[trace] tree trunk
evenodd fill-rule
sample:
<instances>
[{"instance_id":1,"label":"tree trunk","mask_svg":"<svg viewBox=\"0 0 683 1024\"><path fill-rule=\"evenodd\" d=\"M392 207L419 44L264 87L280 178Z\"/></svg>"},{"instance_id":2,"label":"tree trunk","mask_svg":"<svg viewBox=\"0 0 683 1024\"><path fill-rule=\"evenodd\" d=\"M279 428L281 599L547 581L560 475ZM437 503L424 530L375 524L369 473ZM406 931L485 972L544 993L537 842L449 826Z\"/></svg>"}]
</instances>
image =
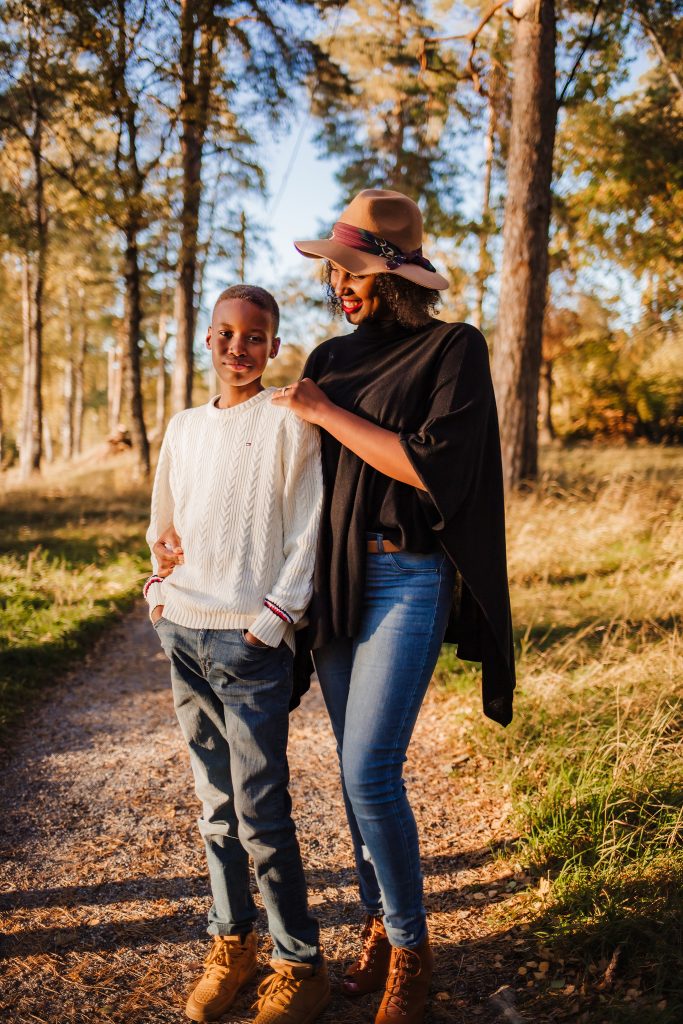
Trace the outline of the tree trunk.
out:
<instances>
[{"instance_id":1,"label":"tree trunk","mask_svg":"<svg viewBox=\"0 0 683 1024\"><path fill-rule=\"evenodd\" d=\"M62 389L63 399L63 414L60 434L62 459L72 460L74 448L73 442L74 434L73 428L74 424L74 377L75 377L73 356L69 355L63 366L63 385Z\"/></svg>"},{"instance_id":2,"label":"tree trunk","mask_svg":"<svg viewBox=\"0 0 683 1024\"><path fill-rule=\"evenodd\" d=\"M25 481L35 472L39 472L42 455L43 431L42 427L41 348L41 329L40 318L36 310L36 302L42 302L42 283L38 285L39 270L37 265L33 265L30 257L27 253L23 260L22 275L23 364L22 407L20 431L20 478Z\"/></svg>"},{"instance_id":3,"label":"tree trunk","mask_svg":"<svg viewBox=\"0 0 683 1024\"><path fill-rule=\"evenodd\" d=\"M31 347L31 286L30 279L31 275L30 262L28 254L24 254L21 265L22 301L22 399L18 433L18 439L20 474L22 479L30 475L31 469L27 463L32 459L31 444L31 436L32 374Z\"/></svg>"},{"instance_id":4,"label":"tree trunk","mask_svg":"<svg viewBox=\"0 0 683 1024\"><path fill-rule=\"evenodd\" d=\"M213 74L213 46L215 35L212 1L181 0L181 81L180 118L182 126L181 147L181 160L183 172L183 196L180 220L180 244L175 302L176 346L172 385L172 411L176 412L191 406L194 364L195 302L199 216L202 186L201 178L203 149L207 126ZM198 27L200 32L197 69L195 35Z\"/></svg>"},{"instance_id":5,"label":"tree trunk","mask_svg":"<svg viewBox=\"0 0 683 1024\"><path fill-rule=\"evenodd\" d=\"M43 428L42 387L42 349L43 303L47 241L47 212L45 200L43 157L42 152L44 116L41 101L41 92L36 83L35 66L36 42L32 31L27 31L26 46L26 58L29 77L32 114L32 127L29 140L33 177L33 187L31 221L31 239L26 256L23 281L24 357L23 403L21 431L20 476L26 480L32 473L40 471Z\"/></svg>"},{"instance_id":6,"label":"tree trunk","mask_svg":"<svg viewBox=\"0 0 683 1024\"><path fill-rule=\"evenodd\" d=\"M543 358L540 379L539 402L540 443L550 445L556 436L552 419L553 365L552 360Z\"/></svg>"},{"instance_id":7,"label":"tree trunk","mask_svg":"<svg viewBox=\"0 0 683 1024\"><path fill-rule=\"evenodd\" d=\"M238 235L240 244L239 255L239 266L238 270L240 282L245 283L246 277L247 247L247 227L246 212L242 210L240 216L240 227Z\"/></svg>"},{"instance_id":8,"label":"tree trunk","mask_svg":"<svg viewBox=\"0 0 683 1024\"><path fill-rule=\"evenodd\" d=\"M122 346L117 342L113 348L108 350L108 375L107 382L108 404L108 429L110 433L115 433L121 421L123 378L123 353Z\"/></svg>"},{"instance_id":9,"label":"tree trunk","mask_svg":"<svg viewBox=\"0 0 683 1024\"><path fill-rule=\"evenodd\" d=\"M81 285L79 289L79 319L77 349L74 365L73 431L73 449L74 455L80 455L82 451L84 402L84 370L87 347L87 323L83 289Z\"/></svg>"},{"instance_id":10,"label":"tree trunk","mask_svg":"<svg viewBox=\"0 0 683 1024\"><path fill-rule=\"evenodd\" d=\"M167 299L165 290L162 296L162 303L159 317L158 328L157 377L156 386L156 400L155 437L161 438L165 428L165 410L166 388L165 352L168 339L168 326Z\"/></svg>"},{"instance_id":11,"label":"tree trunk","mask_svg":"<svg viewBox=\"0 0 683 1024\"><path fill-rule=\"evenodd\" d=\"M507 191L505 210L504 245L498 318L494 348L493 373L500 418L505 483L509 488L537 476L538 434L538 395L542 332L548 271L548 236L551 200L552 165L557 109L555 93L555 17L554 0L515 0L513 11L517 16L513 54L513 83Z\"/></svg>"},{"instance_id":12,"label":"tree trunk","mask_svg":"<svg viewBox=\"0 0 683 1024\"><path fill-rule=\"evenodd\" d=\"M43 448L45 456L45 460L47 464L51 464L54 460L54 449L52 437L52 433L48 417L45 414L42 418L42 432Z\"/></svg>"},{"instance_id":13,"label":"tree trunk","mask_svg":"<svg viewBox=\"0 0 683 1024\"><path fill-rule=\"evenodd\" d=\"M124 277L125 281L124 306L124 324L126 355L124 368L126 392L132 445L137 457L138 472L142 476L149 476L150 468L149 444L144 421L141 382L141 352L140 347L142 314L138 241L137 242L138 226L132 214L127 219L125 233Z\"/></svg>"},{"instance_id":14,"label":"tree trunk","mask_svg":"<svg viewBox=\"0 0 683 1024\"><path fill-rule=\"evenodd\" d=\"M63 401L63 412L61 428L61 447L62 457L66 460L70 460L73 456L74 414L74 388L75 368L74 337L71 301L68 286L65 286L64 295L64 318L66 347L67 351L63 371L63 385L62 389Z\"/></svg>"},{"instance_id":15,"label":"tree trunk","mask_svg":"<svg viewBox=\"0 0 683 1024\"><path fill-rule=\"evenodd\" d=\"M490 206L491 182L494 156L495 112L493 101L489 97L487 128L485 138L485 164L481 222L479 241L479 262L475 285L475 299L472 320L472 324L481 330L483 321L483 305L485 296L486 282L491 272L490 261L488 250L488 239L491 227L490 222L491 215Z\"/></svg>"}]
</instances>

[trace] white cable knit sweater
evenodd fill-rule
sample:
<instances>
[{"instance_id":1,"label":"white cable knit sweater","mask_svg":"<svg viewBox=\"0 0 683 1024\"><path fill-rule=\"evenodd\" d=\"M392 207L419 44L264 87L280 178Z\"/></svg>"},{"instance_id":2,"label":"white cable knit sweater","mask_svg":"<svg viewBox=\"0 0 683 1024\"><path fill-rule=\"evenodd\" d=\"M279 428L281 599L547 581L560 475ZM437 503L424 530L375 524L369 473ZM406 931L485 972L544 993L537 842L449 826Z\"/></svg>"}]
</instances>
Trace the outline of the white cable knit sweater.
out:
<instances>
[{"instance_id":1,"label":"white cable knit sweater","mask_svg":"<svg viewBox=\"0 0 683 1024\"><path fill-rule=\"evenodd\" d=\"M322 478L318 430L270 400L276 388L269 388L237 406L219 410L214 399L205 406L184 411L171 418L162 444L153 488L151 520L146 536L151 548L167 525L173 523L183 545L184 563L163 581L148 581L144 592L150 608L163 605L165 619L190 628L247 629L264 643L275 647L284 639L293 649L295 624L302 618L311 596L313 567L322 502ZM152 555L155 574L159 566Z\"/></svg>"}]
</instances>

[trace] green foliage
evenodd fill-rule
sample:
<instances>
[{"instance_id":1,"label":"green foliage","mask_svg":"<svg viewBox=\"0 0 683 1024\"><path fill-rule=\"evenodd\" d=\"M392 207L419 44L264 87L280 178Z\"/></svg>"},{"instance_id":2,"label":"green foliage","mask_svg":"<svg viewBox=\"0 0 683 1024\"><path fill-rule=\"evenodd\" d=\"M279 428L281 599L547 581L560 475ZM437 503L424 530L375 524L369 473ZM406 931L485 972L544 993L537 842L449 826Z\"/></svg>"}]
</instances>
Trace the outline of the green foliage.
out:
<instances>
[{"instance_id":1,"label":"green foliage","mask_svg":"<svg viewBox=\"0 0 683 1024\"><path fill-rule=\"evenodd\" d=\"M608 437L628 439L641 438L656 442L676 443L683 437L683 329L680 317L662 319L650 314L629 333L612 327L613 313L594 297L580 295L576 310L550 308L547 315L543 357L552 363L553 381L553 420L556 431L566 439Z\"/></svg>"},{"instance_id":2,"label":"green foliage","mask_svg":"<svg viewBox=\"0 0 683 1024\"><path fill-rule=\"evenodd\" d=\"M576 266L599 259L617 262L646 284L645 304L660 314L681 310L683 266L683 117L672 101L670 91L654 85L646 91L623 100L583 106L567 117L558 139L558 160L563 173L570 181L560 203L566 246L573 251Z\"/></svg>"},{"instance_id":3,"label":"green foliage","mask_svg":"<svg viewBox=\"0 0 683 1024\"><path fill-rule=\"evenodd\" d=\"M74 666L74 659L83 654L95 638L139 595L141 582L148 570L149 554L143 539L148 515L148 495L142 491L117 490L112 469L86 475L85 481L69 481L73 490L52 487L49 492L32 491L10 492L0 503L0 689L0 735L5 732L55 678Z\"/></svg>"},{"instance_id":4,"label":"green foliage","mask_svg":"<svg viewBox=\"0 0 683 1024\"><path fill-rule=\"evenodd\" d=\"M459 222L456 210L459 197L456 183L459 166L455 150L443 144L442 136L450 120L467 109L455 94L453 77L424 64L420 71L419 56L423 40L435 32L424 11L425 4L408 0L396 3L391 0L349 0L334 33L316 42L344 74L344 87L337 81L320 83L315 96L314 111L320 120L320 140L339 163L338 179L342 187L344 202L364 187L396 188L421 202L429 231L450 236Z\"/></svg>"}]
</instances>

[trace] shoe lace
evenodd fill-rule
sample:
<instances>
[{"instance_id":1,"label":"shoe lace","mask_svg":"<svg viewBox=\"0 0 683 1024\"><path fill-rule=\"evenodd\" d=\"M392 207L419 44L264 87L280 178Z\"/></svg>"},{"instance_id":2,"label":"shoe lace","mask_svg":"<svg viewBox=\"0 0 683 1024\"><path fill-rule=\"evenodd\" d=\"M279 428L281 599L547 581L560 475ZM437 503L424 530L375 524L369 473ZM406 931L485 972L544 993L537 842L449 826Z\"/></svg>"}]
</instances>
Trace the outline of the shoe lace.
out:
<instances>
[{"instance_id":1,"label":"shoe lace","mask_svg":"<svg viewBox=\"0 0 683 1024\"><path fill-rule=\"evenodd\" d=\"M393 952L389 974L387 979L385 992L388 1005L392 1005L403 1014L407 1013L408 998L406 987L408 982L420 974L421 966L420 957L412 951L404 948L396 947Z\"/></svg>"},{"instance_id":2,"label":"shoe lace","mask_svg":"<svg viewBox=\"0 0 683 1024\"><path fill-rule=\"evenodd\" d=\"M205 962L206 969L205 974L210 977L218 974L222 974L226 968L228 969L242 957L244 951L242 946L235 943L230 943L223 941L219 935L214 938L214 944Z\"/></svg>"},{"instance_id":3,"label":"shoe lace","mask_svg":"<svg viewBox=\"0 0 683 1024\"><path fill-rule=\"evenodd\" d=\"M382 938L383 927L379 918L370 917L365 925L361 935L362 943L362 948L357 963L358 970L364 970L372 964L375 958L377 950L377 939Z\"/></svg>"},{"instance_id":4,"label":"shoe lace","mask_svg":"<svg viewBox=\"0 0 683 1024\"><path fill-rule=\"evenodd\" d=\"M285 976L275 972L273 975L263 981L258 989L258 997L253 1006L261 1010L269 1003L279 1010L287 1010L291 1002L292 997L296 994L298 987L296 979Z\"/></svg>"}]
</instances>

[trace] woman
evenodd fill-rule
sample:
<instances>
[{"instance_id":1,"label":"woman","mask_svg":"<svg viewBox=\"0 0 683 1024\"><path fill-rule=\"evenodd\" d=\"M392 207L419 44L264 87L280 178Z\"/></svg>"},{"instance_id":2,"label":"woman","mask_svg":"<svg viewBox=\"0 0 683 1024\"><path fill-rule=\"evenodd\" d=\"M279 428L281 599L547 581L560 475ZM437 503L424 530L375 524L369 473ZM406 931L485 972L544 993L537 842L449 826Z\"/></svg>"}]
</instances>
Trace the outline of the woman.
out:
<instances>
[{"instance_id":1,"label":"woman","mask_svg":"<svg viewBox=\"0 0 683 1024\"><path fill-rule=\"evenodd\" d=\"M356 328L353 334L328 340L311 353L300 382L283 388L273 399L321 428L326 494L307 638L337 740L344 796L366 917L359 957L344 977L344 990L352 996L385 989L375 1024L414 1024L423 1020L432 965L423 901L417 830L401 775L413 728L444 638L457 643L460 657L482 661L484 712L505 726L511 719L514 664L505 557L503 494L498 427L486 345L479 331L465 324L447 324L433 317L439 292L448 285L422 254L422 219L417 205L399 192L370 189L359 193L343 213L330 239L295 242L302 255L327 260L326 277L331 304ZM301 691L310 677L310 666L303 671Z\"/></svg>"},{"instance_id":2,"label":"woman","mask_svg":"<svg viewBox=\"0 0 683 1024\"><path fill-rule=\"evenodd\" d=\"M331 239L295 243L303 255L325 259L330 303L357 329L351 334L324 342L309 356L301 381L282 390L274 399L321 428L326 492L308 630L297 637L298 697L309 686L311 649L338 745L343 790L366 917L358 959L347 972L342 985L350 997L385 989L375 1024L415 1024L423 1020L432 967L422 892L417 831L401 776L412 731L443 640L457 643L461 658L482 661L484 713L504 725L511 721L514 662L506 570L503 493L498 427L486 345L479 331L465 324L445 324L432 316L445 281L422 255L422 219L417 205L398 192L365 189L344 211ZM180 546L169 556L162 543L178 544L177 536L169 529L154 549L166 572L183 557Z\"/></svg>"}]
</instances>

